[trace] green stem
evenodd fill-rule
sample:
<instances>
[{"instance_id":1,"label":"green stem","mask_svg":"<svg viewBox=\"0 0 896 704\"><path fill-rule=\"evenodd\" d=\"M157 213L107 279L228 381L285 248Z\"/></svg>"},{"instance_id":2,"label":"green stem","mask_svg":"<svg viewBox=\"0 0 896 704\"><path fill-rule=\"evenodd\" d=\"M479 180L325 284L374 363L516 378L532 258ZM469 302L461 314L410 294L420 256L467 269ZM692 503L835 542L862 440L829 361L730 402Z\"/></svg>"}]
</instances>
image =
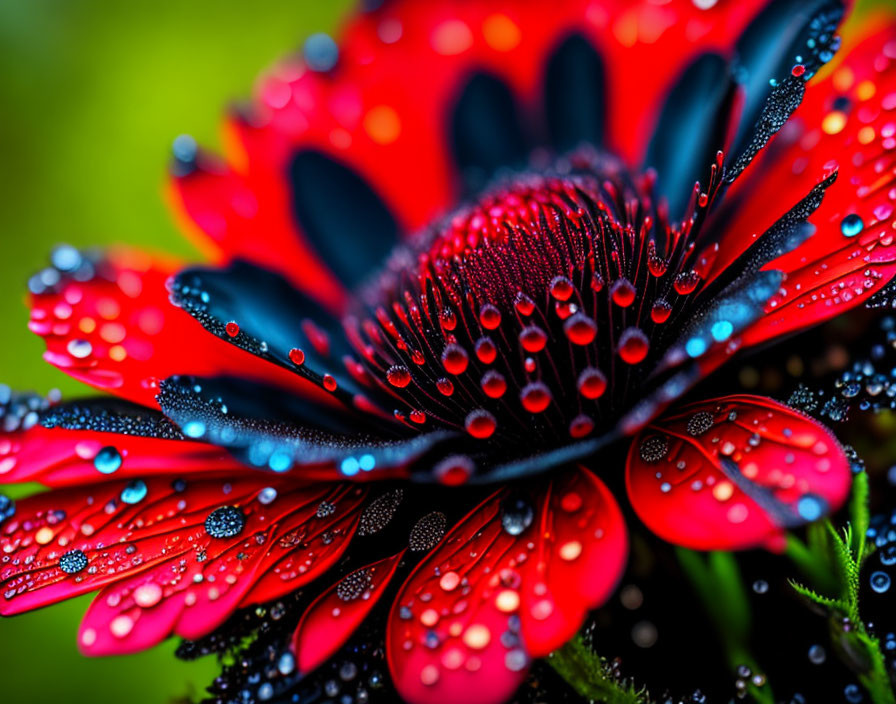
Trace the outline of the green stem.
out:
<instances>
[{"instance_id":1,"label":"green stem","mask_svg":"<svg viewBox=\"0 0 896 704\"><path fill-rule=\"evenodd\" d=\"M870 667L870 671L865 673L857 673L862 686L867 690L874 704L896 704L896 698L890 680L885 659L878 639L868 634L863 627L855 633L854 639L862 643L868 657Z\"/></svg>"},{"instance_id":2,"label":"green stem","mask_svg":"<svg viewBox=\"0 0 896 704\"><path fill-rule=\"evenodd\" d=\"M787 534L786 541L785 554L803 575L818 589L823 593L827 594L836 593L838 585L833 577L829 566L823 555L819 555L811 549L796 536L792 534Z\"/></svg>"},{"instance_id":3,"label":"green stem","mask_svg":"<svg viewBox=\"0 0 896 704\"><path fill-rule=\"evenodd\" d=\"M699 553L681 548L675 548L679 564L691 583L715 628L718 637L722 644L729 667L734 675L741 666L747 666L753 673L762 671L750 652L748 644L750 625L750 607L737 563L733 555L727 552L710 552L705 559ZM769 686L756 687L751 681L748 685L748 691L753 700L761 704L774 704L774 697Z\"/></svg>"},{"instance_id":4,"label":"green stem","mask_svg":"<svg viewBox=\"0 0 896 704\"><path fill-rule=\"evenodd\" d=\"M605 704L649 704L649 699L644 691L635 689L632 685L617 681L612 675L602 659L582 641L581 636L577 636L549 656L547 661L560 676L575 689L578 694L587 699Z\"/></svg>"}]
</instances>

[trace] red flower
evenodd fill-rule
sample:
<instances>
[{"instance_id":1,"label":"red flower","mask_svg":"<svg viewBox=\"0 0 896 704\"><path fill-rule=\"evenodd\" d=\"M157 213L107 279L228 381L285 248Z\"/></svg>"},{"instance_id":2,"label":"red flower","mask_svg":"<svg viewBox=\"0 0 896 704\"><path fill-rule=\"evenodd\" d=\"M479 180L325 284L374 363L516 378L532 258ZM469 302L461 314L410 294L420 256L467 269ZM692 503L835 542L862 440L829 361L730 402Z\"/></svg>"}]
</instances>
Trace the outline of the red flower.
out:
<instances>
[{"instance_id":1,"label":"red flower","mask_svg":"<svg viewBox=\"0 0 896 704\"><path fill-rule=\"evenodd\" d=\"M665 540L702 550L780 545L784 530L837 509L849 492L850 464L832 433L803 414L766 398L740 395L678 403L691 387L740 349L768 342L866 302L896 275L892 203L896 196L896 32L891 18L868 22L818 77L838 47L839 4L579 1L557 2L388 3L352 19L338 46L320 34L260 82L258 101L229 120L227 160L199 152L188 137L176 140L171 196L213 266L199 269L121 249L91 256L63 247L32 281L32 330L47 340L46 360L116 397L58 403L14 394L3 405L0 472L7 482L40 481L54 490L0 506L0 613L14 614L100 588L80 630L79 643L85 654L131 653L175 634L194 640L215 630L237 609L294 594L303 611L293 638L294 660L272 675L283 692L334 654L379 604L389 609L385 646L394 687L411 702L500 702L515 692L531 661L561 646L611 593L626 563L627 534L621 511L607 485L621 484L612 448L631 437L625 476L629 500L643 522Z\"/></svg>"}]
</instances>

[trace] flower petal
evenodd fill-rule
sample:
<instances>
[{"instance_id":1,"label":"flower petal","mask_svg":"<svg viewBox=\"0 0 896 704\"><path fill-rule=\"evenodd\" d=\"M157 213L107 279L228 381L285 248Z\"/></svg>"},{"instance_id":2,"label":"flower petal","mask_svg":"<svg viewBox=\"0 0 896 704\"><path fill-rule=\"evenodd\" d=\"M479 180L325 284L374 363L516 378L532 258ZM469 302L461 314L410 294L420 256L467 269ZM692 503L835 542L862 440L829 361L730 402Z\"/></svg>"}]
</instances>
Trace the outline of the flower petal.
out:
<instances>
[{"instance_id":1,"label":"flower petal","mask_svg":"<svg viewBox=\"0 0 896 704\"><path fill-rule=\"evenodd\" d=\"M651 424L634 439L628 454L626 478L630 502L642 521L661 538L693 549L739 549L759 546L780 547L784 530L835 511L846 499L851 481L850 464L834 435L814 419L764 397L740 395L707 400L678 409Z\"/></svg>"},{"instance_id":2,"label":"flower petal","mask_svg":"<svg viewBox=\"0 0 896 704\"><path fill-rule=\"evenodd\" d=\"M224 474L238 471L243 467L225 451L215 446L188 441L172 423L160 413L135 404L109 399L87 399L50 406L44 403L33 411L35 417L26 428L6 423L0 433L0 480L4 483L40 482L45 485L57 487L93 483L124 478L131 479L173 474L216 473ZM0 406L5 421L9 419L6 406Z\"/></svg>"},{"instance_id":3,"label":"flower petal","mask_svg":"<svg viewBox=\"0 0 896 704\"><path fill-rule=\"evenodd\" d=\"M603 143L633 166L640 163L657 115L676 79L700 56L714 51L729 59L742 33L768 1L726 2L704 10L686 0L663 3L621 0L596 4L583 0L531 5L507 1L494 3L394 2L355 17L342 34L338 46L317 35L305 47L305 60L290 57L261 81L255 103L231 119L228 134L229 156L226 166L198 152L190 142L177 144L171 191L179 208L207 237L220 259L246 258L279 271L296 286L336 309L343 305L363 251L372 253L367 264L373 267L397 229L414 233L455 204L472 170L480 183L496 168L524 156L537 142L567 149L584 140ZM760 22L767 59L793 38L790 25L774 17ZM382 237L361 237L364 212ZM770 73L752 65L751 75L767 81ZM319 264L322 260L343 278L342 285Z\"/></svg>"},{"instance_id":4,"label":"flower petal","mask_svg":"<svg viewBox=\"0 0 896 704\"><path fill-rule=\"evenodd\" d=\"M586 469L573 469L549 482L534 498L506 489L496 492L460 521L420 564L401 588L392 609L387 632L387 652L393 679L401 695L410 702L451 702L463 700L475 704L507 700L523 679L531 658L545 655L573 636L588 610L600 604L610 593L623 569L627 551L627 537L620 510L606 487Z\"/></svg>"},{"instance_id":5,"label":"flower petal","mask_svg":"<svg viewBox=\"0 0 896 704\"><path fill-rule=\"evenodd\" d=\"M130 482L113 481L98 486L50 491L18 501L15 515L0 527L0 547L8 558L0 571L0 614L17 613L83 593L142 570L158 561L211 541L211 536L205 531L204 522L211 511L224 504L235 506L265 520L264 505L254 500L264 485L261 479L229 483L222 480L187 482L154 479L147 481ZM282 501L274 510L284 508ZM243 520L248 521L247 514L241 513Z\"/></svg>"},{"instance_id":6,"label":"flower petal","mask_svg":"<svg viewBox=\"0 0 896 704\"><path fill-rule=\"evenodd\" d=\"M323 592L305 611L293 635L292 648L296 656L298 668L301 672L310 672L324 662L341 647L358 627L381 597L404 556L404 550L396 555L384 558L352 572Z\"/></svg>"},{"instance_id":7,"label":"flower petal","mask_svg":"<svg viewBox=\"0 0 896 704\"><path fill-rule=\"evenodd\" d=\"M298 398L274 388L225 377L203 378L173 377L162 381L159 402L166 415L174 421L187 436L225 447L250 466L285 472L295 467L303 479L335 480L348 477L359 480L406 478L417 460L424 458L437 446L447 444L456 434L443 430L435 430L428 433L400 436L361 431L365 428L349 415L328 414ZM432 468L429 463L422 463L421 470L428 473Z\"/></svg>"},{"instance_id":8,"label":"flower petal","mask_svg":"<svg viewBox=\"0 0 896 704\"><path fill-rule=\"evenodd\" d=\"M280 495L271 499L270 487L257 493L253 501L240 507L244 512L243 525L236 536L228 523L210 527L214 512L207 517L204 524L188 532L179 532L175 546L164 557L111 583L100 592L83 618L78 645L86 655L101 655L134 652L156 644L173 632L185 638L199 638L217 627L238 607L246 604L245 598L271 563L289 557L279 574L281 595L306 584L329 569L345 551L356 526L363 492L333 486L320 485L294 493L284 487ZM334 511L321 512L320 505L334 505Z\"/></svg>"},{"instance_id":9,"label":"flower petal","mask_svg":"<svg viewBox=\"0 0 896 704\"><path fill-rule=\"evenodd\" d=\"M379 408L360 390L361 383L368 392L376 391L363 374L351 375L358 366L338 320L296 289L278 273L238 260L225 269L191 268L179 272L170 283L172 301L200 322L204 328L219 338L298 375L317 387L332 404L337 399L349 407L372 411L390 422L395 422L392 416Z\"/></svg>"},{"instance_id":10,"label":"flower petal","mask_svg":"<svg viewBox=\"0 0 896 704\"><path fill-rule=\"evenodd\" d=\"M709 222L709 228L724 231L710 277L725 271L744 249L809 192L815 184L836 170L838 176L809 220L818 230L799 247L770 261L765 268L781 270L786 275L778 294L766 305L766 314L742 335L743 344L754 345L822 321L869 300L896 275L896 250L892 199L888 196L896 181L887 153L896 148L893 120L896 115L896 40L891 19L881 31L879 21L866 24L857 46L841 50L845 57L825 79L809 85L803 104L769 146L766 154L749 167L726 196L726 201L737 204L733 211L721 212L722 219ZM752 203L763 203L762 209L748 207Z\"/></svg>"},{"instance_id":11,"label":"flower petal","mask_svg":"<svg viewBox=\"0 0 896 704\"><path fill-rule=\"evenodd\" d=\"M64 248L70 256L65 269L49 268L51 285L42 283L42 274L32 280L32 310L29 328L46 340L45 359L76 379L136 402L155 408L159 379L178 373L210 374L231 371L257 379L264 379L302 392L311 397L326 399L326 395L300 377L263 361L209 334L187 314L170 303L165 283L178 269L178 263L130 250L113 250L98 258L85 256L70 248Z\"/></svg>"}]
</instances>

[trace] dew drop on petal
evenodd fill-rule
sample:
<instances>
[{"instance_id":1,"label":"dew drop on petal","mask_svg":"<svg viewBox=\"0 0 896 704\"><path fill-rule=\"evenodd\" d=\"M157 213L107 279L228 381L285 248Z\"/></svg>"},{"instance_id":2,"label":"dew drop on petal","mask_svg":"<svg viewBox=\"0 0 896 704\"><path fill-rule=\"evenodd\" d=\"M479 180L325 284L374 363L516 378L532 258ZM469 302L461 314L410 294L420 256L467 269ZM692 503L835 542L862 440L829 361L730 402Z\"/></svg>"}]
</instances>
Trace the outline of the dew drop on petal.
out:
<instances>
[{"instance_id":1,"label":"dew drop on petal","mask_svg":"<svg viewBox=\"0 0 896 704\"><path fill-rule=\"evenodd\" d=\"M75 549L67 552L60 556L58 564L59 568L64 572L68 574L76 574L84 570L88 565L88 559L85 553L79 549Z\"/></svg>"},{"instance_id":2,"label":"dew drop on petal","mask_svg":"<svg viewBox=\"0 0 896 704\"><path fill-rule=\"evenodd\" d=\"M849 237L854 237L861 233L864 227L864 223L859 215L853 213L845 216L841 222L840 229L844 236Z\"/></svg>"},{"instance_id":3,"label":"dew drop on petal","mask_svg":"<svg viewBox=\"0 0 896 704\"><path fill-rule=\"evenodd\" d=\"M621 334L619 339L618 352L622 360L628 364L637 364L644 360L647 355L649 348L649 340L642 330L638 328L631 327L624 330Z\"/></svg>"},{"instance_id":4,"label":"dew drop on petal","mask_svg":"<svg viewBox=\"0 0 896 704\"><path fill-rule=\"evenodd\" d=\"M115 447L107 446L100 449L94 457L94 466L101 474L109 474L113 473L121 467L122 463L122 457L119 451Z\"/></svg>"},{"instance_id":5,"label":"dew drop on petal","mask_svg":"<svg viewBox=\"0 0 896 704\"><path fill-rule=\"evenodd\" d=\"M388 382L393 386L397 388L404 388L408 386L411 381L411 374L407 367L403 365L394 365L387 370L386 377Z\"/></svg>"},{"instance_id":6,"label":"dew drop on petal","mask_svg":"<svg viewBox=\"0 0 896 704\"><path fill-rule=\"evenodd\" d=\"M521 534L531 525L534 518L534 510L530 502L525 498L521 496L511 496L504 500L501 507L501 521L503 529L509 534L516 536Z\"/></svg>"},{"instance_id":7,"label":"dew drop on petal","mask_svg":"<svg viewBox=\"0 0 896 704\"><path fill-rule=\"evenodd\" d=\"M122 501L127 504L136 504L143 500L147 495L148 489L144 481L140 480L135 480L128 483L121 492L120 497Z\"/></svg>"},{"instance_id":8,"label":"dew drop on petal","mask_svg":"<svg viewBox=\"0 0 896 704\"><path fill-rule=\"evenodd\" d=\"M225 538L234 537L242 532L246 522L246 516L239 508L232 506L222 506L212 511L207 517L204 524L205 529L209 536L216 538Z\"/></svg>"}]
</instances>

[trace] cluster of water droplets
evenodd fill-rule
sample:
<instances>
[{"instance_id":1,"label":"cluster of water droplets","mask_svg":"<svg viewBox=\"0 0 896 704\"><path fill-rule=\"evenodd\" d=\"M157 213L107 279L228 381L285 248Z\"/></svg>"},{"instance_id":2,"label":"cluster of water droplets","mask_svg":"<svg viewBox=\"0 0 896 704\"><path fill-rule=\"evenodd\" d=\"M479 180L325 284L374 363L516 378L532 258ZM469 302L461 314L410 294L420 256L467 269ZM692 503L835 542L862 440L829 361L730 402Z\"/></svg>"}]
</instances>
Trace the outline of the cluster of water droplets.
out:
<instances>
[{"instance_id":1,"label":"cluster of water droplets","mask_svg":"<svg viewBox=\"0 0 896 704\"><path fill-rule=\"evenodd\" d=\"M700 289L707 261L687 247L696 214L678 231L657 218L646 184L641 191L597 157L581 157L581 173L567 163L568 174L550 177L527 175L505 185L433 230L425 245L397 252L369 296L366 316L351 320L356 346L370 372L400 405L394 415L410 427L421 429L433 424L463 431L468 437L524 447L554 445L563 437L574 440L590 436L620 414L677 330L676 321ZM721 318L712 325L698 357L715 341L728 339L736 327ZM709 196L703 191L695 196L694 209L707 207Z\"/></svg>"}]
</instances>

